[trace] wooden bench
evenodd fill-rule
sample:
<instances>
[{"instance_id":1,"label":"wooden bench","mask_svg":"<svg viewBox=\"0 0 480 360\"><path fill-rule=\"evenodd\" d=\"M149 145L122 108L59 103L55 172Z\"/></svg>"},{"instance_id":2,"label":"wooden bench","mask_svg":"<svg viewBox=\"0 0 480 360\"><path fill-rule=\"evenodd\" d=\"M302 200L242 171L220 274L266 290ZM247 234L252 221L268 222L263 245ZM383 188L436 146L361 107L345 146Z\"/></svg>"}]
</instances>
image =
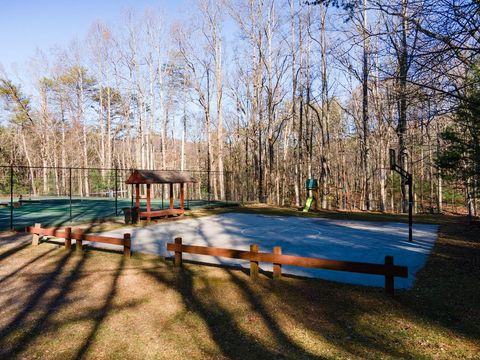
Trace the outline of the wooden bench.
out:
<instances>
[{"instance_id":1,"label":"wooden bench","mask_svg":"<svg viewBox=\"0 0 480 360\"><path fill-rule=\"evenodd\" d=\"M42 228L40 224L35 224L35 226L26 228L26 232L33 233L32 241L32 245L38 245L42 236L47 236L65 239L65 249L71 249L72 239L76 241L76 251L83 251L83 241L109 244L123 246L123 252L124 256L129 257L131 256L131 235L128 233L121 238L102 236L90 234L85 234L82 229L74 229L67 227L63 229L51 228Z\"/></svg>"},{"instance_id":2,"label":"wooden bench","mask_svg":"<svg viewBox=\"0 0 480 360\"><path fill-rule=\"evenodd\" d=\"M167 209L159 210L143 211L139 212L139 217L140 219L160 217L167 216L180 215L180 216L184 214L186 210L182 209L178 209L174 208L172 209Z\"/></svg>"}]
</instances>

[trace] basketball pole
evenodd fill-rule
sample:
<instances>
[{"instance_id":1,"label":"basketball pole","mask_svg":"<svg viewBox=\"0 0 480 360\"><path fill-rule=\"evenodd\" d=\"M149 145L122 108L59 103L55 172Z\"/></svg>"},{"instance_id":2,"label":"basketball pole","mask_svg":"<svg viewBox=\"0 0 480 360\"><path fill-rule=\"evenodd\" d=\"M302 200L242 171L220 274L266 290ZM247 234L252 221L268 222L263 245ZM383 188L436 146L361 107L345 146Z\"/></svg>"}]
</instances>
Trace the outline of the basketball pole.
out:
<instances>
[{"instance_id":1,"label":"basketball pole","mask_svg":"<svg viewBox=\"0 0 480 360\"><path fill-rule=\"evenodd\" d=\"M409 195L408 206L408 212L409 234L409 242L413 242L413 179L412 174L407 171L396 164L396 158L394 149L389 149L390 161L390 169L397 172L405 183L409 188L408 197Z\"/></svg>"},{"instance_id":2,"label":"basketball pole","mask_svg":"<svg viewBox=\"0 0 480 360\"><path fill-rule=\"evenodd\" d=\"M413 181L412 176L409 172L408 174L408 178L407 183L409 187L409 210L408 208L409 214L409 242L413 242Z\"/></svg>"}]
</instances>

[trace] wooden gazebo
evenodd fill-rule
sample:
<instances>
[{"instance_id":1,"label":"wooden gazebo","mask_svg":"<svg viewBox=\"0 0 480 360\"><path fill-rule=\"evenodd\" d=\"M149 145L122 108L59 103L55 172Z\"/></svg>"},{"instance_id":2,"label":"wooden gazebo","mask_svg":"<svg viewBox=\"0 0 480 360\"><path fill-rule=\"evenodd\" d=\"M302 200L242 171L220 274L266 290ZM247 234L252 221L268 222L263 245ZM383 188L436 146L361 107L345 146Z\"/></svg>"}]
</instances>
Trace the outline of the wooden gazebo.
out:
<instances>
[{"instance_id":1,"label":"wooden gazebo","mask_svg":"<svg viewBox=\"0 0 480 360\"><path fill-rule=\"evenodd\" d=\"M163 170L154 171L142 170L134 170L125 183L135 185L135 206L138 211L138 215L139 219L145 218L149 220L154 217L159 217L173 215L180 215L184 214L185 192L185 183L192 183L196 182L195 178L191 175L183 171ZM169 184L169 208L160 210L152 210L151 205L151 184ZM140 184L146 184L146 188L147 204L146 211L141 211L140 206ZM173 187L174 184L180 184L180 208L174 208Z\"/></svg>"}]
</instances>

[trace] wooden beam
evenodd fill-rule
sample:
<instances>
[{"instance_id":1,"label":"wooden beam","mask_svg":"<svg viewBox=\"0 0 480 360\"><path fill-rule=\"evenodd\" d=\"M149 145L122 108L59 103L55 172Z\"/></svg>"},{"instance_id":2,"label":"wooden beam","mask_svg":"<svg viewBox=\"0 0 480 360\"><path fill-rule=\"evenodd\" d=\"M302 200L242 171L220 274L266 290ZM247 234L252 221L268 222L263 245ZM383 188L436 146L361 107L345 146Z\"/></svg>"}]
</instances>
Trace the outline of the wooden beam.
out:
<instances>
[{"instance_id":1,"label":"wooden beam","mask_svg":"<svg viewBox=\"0 0 480 360\"><path fill-rule=\"evenodd\" d=\"M65 227L65 248L66 250L70 250L71 246L71 239L72 241L71 234L71 227L67 227L66 229Z\"/></svg>"},{"instance_id":2,"label":"wooden beam","mask_svg":"<svg viewBox=\"0 0 480 360\"><path fill-rule=\"evenodd\" d=\"M174 265L176 267L180 267L182 264L182 252L175 252L175 256ZM176 239L175 237L175 244L181 246L182 244L182 239L181 237L177 237Z\"/></svg>"},{"instance_id":3,"label":"wooden beam","mask_svg":"<svg viewBox=\"0 0 480 360\"><path fill-rule=\"evenodd\" d=\"M189 245L182 245L180 246L176 244L167 243L167 250L173 252L178 251L196 254L205 255L216 256L230 258L241 259L246 260L250 260L251 256L251 252L250 251L231 249L217 248L201 246Z\"/></svg>"},{"instance_id":4,"label":"wooden beam","mask_svg":"<svg viewBox=\"0 0 480 360\"><path fill-rule=\"evenodd\" d=\"M252 261L252 257L251 256L250 263L250 277L253 278L258 278L259 274L259 266L258 261ZM253 253L258 253L259 248L257 244L251 244L250 247L250 252Z\"/></svg>"},{"instance_id":5,"label":"wooden beam","mask_svg":"<svg viewBox=\"0 0 480 360\"><path fill-rule=\"evenodd\" d=\"M55 228L42 228L41 229L40 224L36 224L36 226L32 227L28 227L26 228L26 232L27 232L40 235L40 237L43 236L50 236L60 238L65 238L65 231L63 230L59 230Z\"/></svg>"},{"instance_id":6,"label":"wooden beam","mask_svg":"<svg viewBox=\"0 0 480 360\"><path fill-rule=\"evenodd\" d=\"M123 237L124 255L124 256L129 257L131 257L131 237L130 233L126 233Z\"/></svg>"},{"instance_id":7,"label":"wooden beam","mask_svg":"<svg viewBox=\"0 0 480 360\"><path fill-rule=\"evenodd\" d=\"M79 241L86 241L116 245L124 245L124 240L121 238L109 237L105 236L93 235L84 234L81 232L76 232L72 233L71 238L76 240Z\"/></svg>"},{"instance_id":8,"label":"wooden beam","mask_svg":"<svg viewBox=\"0 0 480 360\"><path fill-rule=\"evenodd\" d=\"M32 245L36 245L35 246L39 245L40 234L42 233L38 232L35 232L28 229L33 229L31 228L27 228L28 233L29 232L33 232L32 241ZM34 226L33 230L36 230L41 229L41 225L40 223L36 223Z\"/></svg>"},{"instance_id":9,"label":"wooden beam","mask_svg":"<svg viewBox=\"0 0 480 360\"><path fill-rule=\"evenodd\" d=\"M135 205L138 209L140 206L140 184L135 184L135 192L136 196Z\"/></svg>"},{"instance_id":10,"label":"wooden beam","mask_svg":"<svg viewBox=\"0 0 480 360\"><path fill-rule=\"evenodd\" d=\"M392 296L394 296L394 276L392 275L386 275L385 278L385 289L386 293ZM386 267L387 266L394 266L394 260L393 256L385 256L384 262Z\"/></svg>"},{"instance_id":11,"label":"wooden beam","mask_svg":"<svg viewBox=\"0 0 480 360\"><path fill-rule=\"evenodd\" d=\"M147 212L151 211L151 184L147 184Z\"/></svg>"},{"instance_id":12,"label":"wooden beam","mask_svg":"<svg viewBox=\"0 0 480 360\"><path fill-rule=\"evenodd\" d=\"M174 208L173 190L173 185L174 184L170 183L169 190L169 208L172 209Z\"/></svg>"},{"instance_id":13,"label":"wooden beam","mask_svg":"<svg viewBox=\"0 0 480 360\"><path fill-rule=\"evenodd\" d=\"M76 251L78 252L82 252L83 248L83 240L79 239L81 240L76 240Z\"/></svg>"},{"instance_id":14,"label":"wooden beam","mask_svg":"<svg viewBox=\"0 0 480 360\"><path fill-rule=\"evenodd\" d=\"M273 278L276 279L280 279L281 277L281 271L282 265L277 263L273 263ZM273 254L277 255L281 255L282 253L281 247L279 246L275 246L273 249Z\"/></svg>"},{"instance_id":15,"label":"wooden beam","mask_svg":"<svg viewBox=\"0 0 480 360\"><path fill-rule=\"evenodd\" d=\"M387 275L399 277L408 277L408 268L403 266L345 261L332 260L319 258L315 258L287 255L280 255L269 253L263 253L250 251L189 245L179 245L167 243L167 251L178 251L196 254L215 256L247 260L257 262L262 262L313 268L318 268L341 271L362 273L380 275Z\"/></svg>"},{"instance_id":16,"label":"wooden beam","mask_svg":"<svg viewBox=\"0 0 480 360\"><path fill-rule=\"evenodd\" d=\"M167 208L169 209L159 210L153 210L149 212L143 211L139 213L139 218L146 218L151 217L149 218L158 217L173 215L180 215L184 214L185 210L181 209L173 209Z\"/></svg>"},{"instance_id":17,"label":"wooden beam","mask_svg":"<svg viewBox=\"0 0 480 360\"><path fill-rule=\"evenodd\" d=\"M65 248L68 249L71 247L71 239L76 240L76 249L81 251L83 246L83 241L102 243L124 246L124 254L129 257L131 253L131 234L125 234L123 238L110 237L91 234L84 234L83 229L76 229L73 231L69 226L63 230L58 230L54 228L41 228L40 224L35 224L35 227L27 227L26 231L31 233L35 236L48 236L65 239Z\"/></svg>"},{"instance_id":18,"label":"wooden beam","mask_svg":"<svg viewBox=\"0 0 480 360\"><path fill-rule=\"evenodd\" d=\"M150 212L151 210L151 184L148 184L146 185L147 189L147 212ZM151 217L149 216L147 216L147 222L149 223L151 219Z\"/></svg>"},{"instance_id":19,"label":"wooden beam","mask_svg":"<svg viewBox=\"0 0 480 360\"><path fill-rule=\"evenodd\" d=\"M180 186L180 209L184 210L185 194L185 188L184 183L181 183Z\"/></svg>"}]
</instances>

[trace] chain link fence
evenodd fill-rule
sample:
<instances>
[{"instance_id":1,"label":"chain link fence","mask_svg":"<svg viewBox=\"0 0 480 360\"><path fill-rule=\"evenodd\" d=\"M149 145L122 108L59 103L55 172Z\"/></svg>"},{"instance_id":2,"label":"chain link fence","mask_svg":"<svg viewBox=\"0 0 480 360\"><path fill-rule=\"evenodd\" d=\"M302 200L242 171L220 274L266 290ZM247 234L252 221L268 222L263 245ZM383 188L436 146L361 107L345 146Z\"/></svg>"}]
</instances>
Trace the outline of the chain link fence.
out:
<instances>
[{"instance_id":1,"label":"chain link fence","mask_svg":"<svg viewBox=\"0 0 480 360\"><path fill-rule=\"evenodd\" d=\"M133 169L109 168L47 167L32 167L31 166L0 166L0 230L13 229L21 229L36 223L55 226L95 221L101 219L113 219L121 217L124 209L133 206L133 187L125 183ZM236 204L238 195L233 183L233 173L227 172L222 173L215 171L185 170L196 178L196 183L186 184L186 209L232 206ZM168 185L159 185L152 188L152 206L159 208L168 208ZM222 195L219 184L222 177L224 185L224 195ZM141 186L141 194L145 194L147 190ZM175 192L179 191L175 186Z\"/></svg>"}]
</instances>

